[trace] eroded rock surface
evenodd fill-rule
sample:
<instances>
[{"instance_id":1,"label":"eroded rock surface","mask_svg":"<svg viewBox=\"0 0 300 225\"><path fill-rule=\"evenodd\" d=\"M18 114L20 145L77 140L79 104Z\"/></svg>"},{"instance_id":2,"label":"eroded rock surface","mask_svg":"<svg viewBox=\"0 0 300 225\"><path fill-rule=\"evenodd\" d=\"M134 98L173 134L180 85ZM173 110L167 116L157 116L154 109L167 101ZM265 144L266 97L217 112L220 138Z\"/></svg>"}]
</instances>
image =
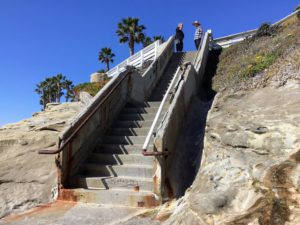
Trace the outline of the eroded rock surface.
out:
<instances>
[{"instance_id":1,"label":"eroded rock surface","mask_svg":"<svg viewBox=\"0 0 300 225\"><path fill-rule=\"evenodd\" d=\"M183 198L179 200L172 215L164 224L180 225L207 224L255 224L259 225L276 224L300 224L300 137L300 80L289 80L284 86L278 87L271 86L255 90L241 91L232 94L219 93L216 97L209 113L206 128L204 148L200 169L192 186Z\"/></svg>"},{"instance_id":2,"label":"eroded rock surface","mask_svg":"<svg viewBox=\"0 0 300 225\"><path fill-rule=\"evenodd\" d=\"M54 156L48 155L39 155L38 150L51 148L55 148L59 132L63 130L69 123L72 118L82 109L83 104L79 102L75 103L49 104L45 111L33 114L33 117L13 124L9 124L0 128L0 218L5 216L13 212L19 212L37 205L40 203L45 203L50 201L56 196L56 168L54 160Z\"/></svg>"}]
</instances>

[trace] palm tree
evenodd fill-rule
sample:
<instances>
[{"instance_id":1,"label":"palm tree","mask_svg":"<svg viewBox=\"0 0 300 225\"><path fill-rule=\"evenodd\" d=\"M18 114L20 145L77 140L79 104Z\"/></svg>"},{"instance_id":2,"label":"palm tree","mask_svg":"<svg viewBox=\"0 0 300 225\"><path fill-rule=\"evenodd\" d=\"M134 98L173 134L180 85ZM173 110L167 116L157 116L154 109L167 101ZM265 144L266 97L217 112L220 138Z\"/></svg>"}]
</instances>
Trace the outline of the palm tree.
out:
<instances>
[{"instance_id":1,"label":"palm tree","mask_svg":"<svg viewBox=\"0 0 300 225\"><path fill-rule=\"evenodd\" d=\"M158 40L161 40L162 43L166 41L165 40L163 36L153 36L153 38L144 36L143 40L142 38L143 47L146 47L154 42Z\"/></svg>"},{"instance_id":2,"label":"palm tree","mask_svg":"<svg viewBox=\"0 0 300 225\"><path fill-rule=\"evenodd\" d=\"M66 97L66 102L70 101L68 100L71 99L71 101L74 101L75 96L74 91L74 86L72 81L67 79L66 79L63 84L63 88L66 90L66 94L65 99Z\"/></svg>"},{"instance_id":3,"label":"palm tree","mask_svg":"<svg viewBox=\"0 0 300 225\"><path fill-rule=\"evenodd\" d=\"M56 97L56 92L55 90L56 88L54 80L54 77L49 77L51 78L46 78L44 82L45 82L46 91L46 95L48 98L47 103L50 103L55 101Z\"/></svg>"},{"instance_id":4,"label":"palm tree","mask_svg":"<svg viewBox=\"0 0 300 225\"><path fill-rule=\"evenodd\" d=\"M153 41L160 40L161 42L161 43L165 42L165 40L164 36L160 35L158 36L153 36Z\"/></svg>"},{"instance_id":5,"label":"palm tree","mask_svg":"<svg viewBox=\"0 0 300 225\"><path fill-rule=\"evenodd\" d=\"M116 32L119 37L120 44L121 43L126 43L128 42L131 57L134 53L134 47L135 43L140 43L143 39L145 35L143 34L143 30L145 30L147 28L143 25L139 25L139 19L137 18L127 17L129 18L125 18L119 23L118 24L118 29Z\"/></svg>"},{"instance_id":6,"label":"palm tree","mask_svg":"<svg viewBox=\"0 0 300 225\"><path fill-rule=\"evenodd\" d=\"M65 82L66 77L61 74L57 74L56 76L52 78L54 83L55 83L55 102L58 102L59 104L61 97L62 97L64 93L62 91L64 82Z\"/></svg>"},{"instance_id":7,"label":"palm tree","mask_svg":"<svg viewBox=\"0 0 300 225\"><path fill-rule=\"evenodd\" d=\"M103 47L99 53L99 58L98 56L99 61L106 64L106 72L109 71L109 64L112 63L113 63L113 58L116 56L114 55L116 54L112 53L112 49L110 48L105 47L104 49Z\"/></svg>"},{"instance_id":8,"label":"palm tree","mask_svg":"<svg viewBox=\"0 0 300 225\"><path fill-rule=\"evenodd\" d=\"M46 78L45 80L36 85L36 89L33 91L38 92L36 93L40 95L40 104L43 105L43 109L45 109L47 104L47 103L56 102L60 102L61 97L65 94L66 102L70 99L74 100L74 94L73 90L74 86L73 83L64 76L62 74L58 74L55 76Z\"/></svg>"},{"instance_id":9,"label":"palm tree","mask_svg":"<svg viewBox=\"0 0 300 225\"><path fill-rule=\"evenodd\" d=\"M152 37L145 37L142 41L143 46L144 48L153 43L152 39L150 38Z\"/></svg>"},{"instance_id":10,"label":"palm tree","mask_svg":"<svg viewBox=\"0 0 300 225\"><path fill-rule=\"evenodd\" d=\"M43 105L43 109L45 109L46 105L48 102L48 98L46 92L46 83L47 82L43 81L38 84L36 86L35 92L37 92L40 96L40 105Z\"/></svg>"}]
</instances>

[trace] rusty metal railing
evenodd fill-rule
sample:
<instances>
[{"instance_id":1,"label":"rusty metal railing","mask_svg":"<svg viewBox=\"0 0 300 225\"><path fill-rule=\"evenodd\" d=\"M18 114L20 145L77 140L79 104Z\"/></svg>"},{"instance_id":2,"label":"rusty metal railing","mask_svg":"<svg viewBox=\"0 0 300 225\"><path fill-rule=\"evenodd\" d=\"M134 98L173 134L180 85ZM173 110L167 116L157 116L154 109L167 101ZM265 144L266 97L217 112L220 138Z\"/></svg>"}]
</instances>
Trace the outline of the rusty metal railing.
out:
<instances>
[{"instance_id":1,"label":"rusty metal railing","mask_svg":"<svg viewBox=\"0 0 300 225\"><path fill-rule=\"evenodd\" d=\"M60 139L58 143L58 149L52 150L39 150L38 153L41 154L57 154L61 152L75 137L77 134L82 128L90 119L99 109L106 101L110 96L112 94L113 94L125 79L131 72L132 71L127 71L121 79L117 81L117 82L105 95L93 110L89 112L87 116L84 119L84 120L78 122L75 129L63 143L61 146L61 144L62 140Z\"/></svg>"}]
</instances>

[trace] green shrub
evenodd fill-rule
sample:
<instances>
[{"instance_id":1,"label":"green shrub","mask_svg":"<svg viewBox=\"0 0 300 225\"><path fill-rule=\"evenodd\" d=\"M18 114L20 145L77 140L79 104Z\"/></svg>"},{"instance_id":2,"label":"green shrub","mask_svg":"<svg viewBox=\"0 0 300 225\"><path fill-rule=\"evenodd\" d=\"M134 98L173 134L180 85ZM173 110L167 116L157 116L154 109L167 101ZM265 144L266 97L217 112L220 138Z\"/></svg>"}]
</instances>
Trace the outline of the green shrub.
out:
<instances>
[{"instance_id":1,"label":"green shrub","mask_svg":"<svg viewBox=\"0 0 300 225\"><path fill-rule=\"evenodd\" d=\"M279 30L279 26L271 26L271 24L269 23L263 23L259 28L256 33L254 37L261 37L268 36L272 36L276 35L277 31Z\"/></svg>"},{"instance_id":2,"label":"green shrub","mask_svg":"<svg viewBox=\"0 0 300 225\"><path fill-rule=\"evenodd\" d=\"M103 73L107 72L103 69L101 69L96 72L98 73Z\"/></svg>"},{"instance_id":3,"label":"green shrub","mask_svg":"<svg viewBox=\"0 0 300 225\"><path fill-rule=\"evenodd\" d=\"M88 83L84 83L76 85L74 88L74 89L75 94L78 98L79 92L83 91L88 92L91 96L95 96L98 92L109 80L110 79L106 79L102 82Z\"/></svg>"},{"instance_id":4,"label":"green shrub","mask_svg":"<svg viewBox=\"0 0 300 225\"><path fill-rule=\"evenodd\" d=\"M273 64L278 57L278 55L274 54L268 54L266 55L258 55L255 57L255 61L248 65L248 66L245 72L244 77L252 77L256 75L258 73L269 67L269 66Z\"/></svg>"},{"instance_id":5,"label":"green shrub","mask_svg":"<svg viewBox=\"0 0 300 225\"><path fill-rule=\"evenodd\" d=\"M300 9L300 5L299 5L295 8L294 12Z\"/></svg>"}]
</instances>

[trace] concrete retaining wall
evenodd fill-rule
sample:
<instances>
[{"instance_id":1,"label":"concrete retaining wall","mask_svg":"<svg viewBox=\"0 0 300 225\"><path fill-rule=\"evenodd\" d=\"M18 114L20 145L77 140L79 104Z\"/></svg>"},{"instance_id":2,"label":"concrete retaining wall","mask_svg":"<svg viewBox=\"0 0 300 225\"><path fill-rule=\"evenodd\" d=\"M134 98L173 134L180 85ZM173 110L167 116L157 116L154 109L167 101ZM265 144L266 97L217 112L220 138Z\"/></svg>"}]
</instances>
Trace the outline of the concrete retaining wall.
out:
<instances>
[{"instance_id":1,"label":"concrete retaining wall","mask_svg":"<svg viewBox=\"0 0 300 225\"><path fill-rule=\"evenodd\" d=\"M75 118L70 127L65 130L60 137L61 140L67 140L70 135L78 126L81 123L86 119L90 112L95 110L99 104L105 97L106 99L100 107L96 110L94 114L78 132L74 139L69 142L70 144L65 147L59 156L61 167L61 182L64 186L68 179L74 175L80 168L81 163L85 160L94 149L98 142L101 142L101 139L108 128L109 128L120 111L129 100L132 86L131 83L132 77L138 75L134 69L130 69L111 79L107 85L104 86L94 98L90 105ZM108 94L117 84L118 86L113 93L109 95Z\"/></svg>"},{"instance_id":2,"label":"concrete retaining wall","mask_svg":"<svg viewBox=\"0 0 300 225\"><path fill-rule=\"evenodd\" d=\"M150 96L154 88L161 77L173 53L174 43L174 37L170 37L167 42L164 43L160 45L160 48L158 53L158 57L156 61L152 63L142 76L134 76L133 79L133 85L132 89L131 100L135 102L142 102Z\"/></svg>"}]
</instances>

